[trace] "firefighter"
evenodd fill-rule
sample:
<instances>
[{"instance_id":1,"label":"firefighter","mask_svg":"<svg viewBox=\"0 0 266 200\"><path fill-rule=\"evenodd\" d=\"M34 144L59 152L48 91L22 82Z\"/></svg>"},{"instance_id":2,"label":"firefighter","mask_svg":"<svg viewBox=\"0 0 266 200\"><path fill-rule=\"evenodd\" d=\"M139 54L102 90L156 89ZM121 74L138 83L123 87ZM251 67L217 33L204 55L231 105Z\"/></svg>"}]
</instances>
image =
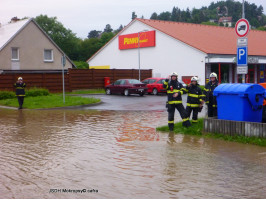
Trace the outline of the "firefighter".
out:
<instances>
[{"instance_id":1,"label":"firefighter","mask_svg":"<svg viewBox=\"0 0 266 200\"><path fill-rule=\"evenodd\" d=\"M266 99L265 97L263 104L263 110L262 123L266 123Z\"/></svg>"},{"instance_id":2,"label":"firefighter","mask_svg":"<svg viewBox=\"0 0 266 200\"><path fill-rule=\"evenodd\" d=\"M213 94L214 89L219 85L218 82L217 74L213 72L213 73L210 74L210 80L206 85L204 89L204 97L205 101L208 106L208 117L216 117L217 115L217 103L216 98Z\"/></svg>"},{"instance_id":3,"label":"firefighter","mask_svg":"<svg viewBox=\"0 0 266 200\"><path fill-rule=\"evenodd\" d=\"M19 77L17 82L14 85L14 86L16 89L16 94L18 101L19 105L19 109L22 109L23 104L25 95L25 89L26 85L23 81L22 77Z\"/></svg>"},{"instance_id":4,"label":"firefighter","mask_svg":"<svg viewBox=\"0 0 266 200\"><path fill-rule=\"evenodd\" d=\"M186 88L186 92L188 93L187 102L186 112L187 112L189 119L192 111L193 111L192 118L192 123L197 123L198 121L198 113L201 111L204 101L201 99L205 96L203 96L201 88L199 86L197 77L193 77L191 78L191 82Z\"/></svg>"},{"instance_id":5,"label":"firefighter","mask_svg":"<svg viewBox=\"0 0 266 200\"><path fill-rule=\"evenodd\" d=\"M188 127L191 125L185 109L182 103L182 95L185 93L183 85L179 82L178 81L178 76L176 72L174 72L168 77L170 78L166 79L163 85L163 86L167 91L168 99L167 103L168 113L168 126L170 131L173 131L174 127L174 118L175 110L176 108L179 112L183 121L183 126ZM168 80L171 79L170 81Z\"/></svg>"}]
</instances>

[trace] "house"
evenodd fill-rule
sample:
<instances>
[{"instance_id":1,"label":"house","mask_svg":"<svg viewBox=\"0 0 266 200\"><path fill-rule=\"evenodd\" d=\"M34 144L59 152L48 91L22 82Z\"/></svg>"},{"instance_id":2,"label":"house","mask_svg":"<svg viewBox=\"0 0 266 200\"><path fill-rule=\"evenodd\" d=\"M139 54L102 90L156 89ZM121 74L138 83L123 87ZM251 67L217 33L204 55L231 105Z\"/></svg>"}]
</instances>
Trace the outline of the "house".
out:
<instances>
[{"instance_id":1,"label":"house","mask_svg":"<svg viewBox=\"0 0 266 200\"><path fill-rule=\"evenodd\" d=\"M222 23L224 24L225 27L227 23L228 25L228 27L232 27L232 17L220 17L218 21L219 24Z\"/></svg>"},{"instance_id":2,"label":"house","mask_svg":"<svg viewBox=\"0 0 266 200\"><path fill-rule=\"evenodd\" d=\"M90 66L110 66L111 69L153 69L153 76L160 77L166 77L172 72L177 72L182 79L188 79L192 76L198 76L200 79L200 84L205 84L205 80L208 79L211 72L216 72L219 77L219 82L236 83L242 81L242 75L237 74L236 58L237 48L237 35L234 28L196 24L155 20L141 19L136 18L97 52L87 61ZM248 36L248 73L246 76L246 82L255 83L264 82L266 69L266 49L264 45L266 42L266 32L254 30L250 30Z\"/></svg>"},{"instance_id":3,"label":"house","mask_svg":"<svg viewBox=\"0 0 266 200\"><path fill-rule=\"evenodd\" d=\"M0 27L0 71L3 72L10 72L8 73L17 72L30 71L35 73L43 71L53 71L62 69L61 58L64 53L56 44L42 29L36 22L33 18L29 19L20 20L14 17L9 24L3 25L3 23ZM66 62L65 69L71 68L75 67L74 63L66 56Z\"/></svg>"}]
</instances>

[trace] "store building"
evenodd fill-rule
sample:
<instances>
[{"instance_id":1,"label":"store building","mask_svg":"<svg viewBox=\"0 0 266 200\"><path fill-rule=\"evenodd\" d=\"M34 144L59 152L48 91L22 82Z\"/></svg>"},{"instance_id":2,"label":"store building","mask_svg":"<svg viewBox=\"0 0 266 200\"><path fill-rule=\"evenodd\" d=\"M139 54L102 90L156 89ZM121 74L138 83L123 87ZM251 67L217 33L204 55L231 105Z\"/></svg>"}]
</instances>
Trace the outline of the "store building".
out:
<instances>
[{"instance_id":1,"label":"store building","mask_svg":"<svg viewBox=\"0 0 266 200\"><path fill-rule=\"evenodd\" d=\"M191 76L198 76L200 79L200 84L204 84L210 73L215 71L219 76L219 82L224 83L236 83L242 81L242 75L237 75L236 64L237 38L234 28L175 22L155 20L135 19L103 47L97 52L87 61L91 67L104 66L110 66L110 68L123 69L138 69L140 64L140 69L153 69L153 76L158 77L166 77L173 71L177 72L181 78L185 81L189 80ZM263 31L251 30L248 35L248 73L246 76L246 82L253 83L265 82L266 78L266 32Z\"/></svg>"}]
</instances>

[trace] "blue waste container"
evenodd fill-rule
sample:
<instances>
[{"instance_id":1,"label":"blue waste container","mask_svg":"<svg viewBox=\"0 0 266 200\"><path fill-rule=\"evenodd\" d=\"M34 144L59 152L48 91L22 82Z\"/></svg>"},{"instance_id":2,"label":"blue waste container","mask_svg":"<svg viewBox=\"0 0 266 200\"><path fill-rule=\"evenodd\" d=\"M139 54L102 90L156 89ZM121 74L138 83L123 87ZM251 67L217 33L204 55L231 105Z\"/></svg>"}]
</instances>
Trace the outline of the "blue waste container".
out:
<instances>
[{"instance_id":1,"label":"blue waste container","mask_svg":"<svg viewBox=\"0 0 266 200\"><path fill-rule=\"evenodd\" d=\"M217 99L218 119L229 120L239 121L258 122L262 122L262 108L264 97L266 96L265 89L261 85L255 84L220 84L214 91L214 95Z\"/></svg>"}]
</instances>

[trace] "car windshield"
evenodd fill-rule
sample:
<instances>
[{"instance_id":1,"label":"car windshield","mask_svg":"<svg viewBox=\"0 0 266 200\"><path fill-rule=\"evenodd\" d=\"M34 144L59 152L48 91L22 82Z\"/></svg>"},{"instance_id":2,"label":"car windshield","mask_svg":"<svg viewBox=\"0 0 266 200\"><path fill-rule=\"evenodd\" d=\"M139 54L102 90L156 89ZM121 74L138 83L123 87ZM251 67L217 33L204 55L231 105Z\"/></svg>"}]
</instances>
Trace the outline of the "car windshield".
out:
<instances>
[{"instance_id":1,"label":"car windshield","mask_svg":"<svg viewBox=\"0 0 266 200\"><path fill-rule=\"evenodd\" d=\"M166 79L162 79L157 82L159 84L163 84L165 80Z\"/></svg>"},{"instance_id":2,"label":"car windshield","mask_svg":"<svg viewBox=\"0 0 266 200\"><path fill-rule=\"evenodd\" d=\"M157 81L155 80L157 79L150 79L149 82L149 84L151 84Z\"/></svg>"},{"instance_id":3,"label":"car windshield","mask_svg":"<svg viewBox=\"0 0 266 200\"><path fill-rule=\"evenodd\" d=\"M130 79L128 80L129 84L143 84L139 81L134 79Z\"/></svg>"}]
</instances>

